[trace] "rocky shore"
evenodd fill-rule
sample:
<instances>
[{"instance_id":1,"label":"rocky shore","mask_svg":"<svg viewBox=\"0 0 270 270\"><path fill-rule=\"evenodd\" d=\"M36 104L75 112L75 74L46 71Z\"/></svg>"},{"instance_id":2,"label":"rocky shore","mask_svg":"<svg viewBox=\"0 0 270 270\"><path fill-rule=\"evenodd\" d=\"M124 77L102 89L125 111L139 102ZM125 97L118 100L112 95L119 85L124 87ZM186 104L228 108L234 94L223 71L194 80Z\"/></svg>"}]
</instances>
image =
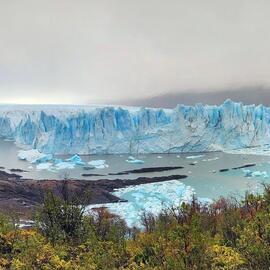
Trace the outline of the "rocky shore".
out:
<instances>
[{"instance_id":1,"label":"rocky shore","mask_svg":"<svg viewBox=\"0 0 270 270\"><path fill-rule=\"evenodd\" d=\"M114 180L102 179L87 181L89 180L77 180L73 179L67 180L44 180L24 179L19 175L14 173L10 173L0 170L0 210L9 212L13 212L23 217L28 216L40 205L42 204L44 197L47 192L52 192L59 197L63 197L66 192L77 198L84 198L84 203L87 204L112 203L122 200L110 193L116 189L136 185L180 179L183 179L187 177L186 175L173 175L158 177L139 177L135 179L116 179Z\"/></svg>"}]
</instances>

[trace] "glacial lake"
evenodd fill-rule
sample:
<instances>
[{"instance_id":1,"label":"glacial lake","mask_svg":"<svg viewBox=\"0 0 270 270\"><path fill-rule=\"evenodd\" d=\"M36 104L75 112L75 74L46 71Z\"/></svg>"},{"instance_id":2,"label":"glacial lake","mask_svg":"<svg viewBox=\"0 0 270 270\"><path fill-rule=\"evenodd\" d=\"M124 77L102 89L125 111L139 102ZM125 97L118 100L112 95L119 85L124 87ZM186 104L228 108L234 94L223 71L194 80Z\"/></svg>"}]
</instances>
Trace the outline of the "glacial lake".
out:
<instances>
[{"instance_id":1,"label":"glacial lake","mask_svg":"<svg viewBox=\"0 0 270 270\"><path fill-rule=\"evenodd\" d=\"M185 179L181 180L183 184L192 188L198 197L205 198L215 199L221 196L242 196L247 190L255 192L260 191L262 187L261 183L270 183L270 177L256 176L246 177L243 169L232 170L231 168L237 167L256 162L256 166L245 168L253 172L257 171L264 172L270 175L270 156L235 154L229 154L221 152L201 153L175 154L152 154L140 155L136 158L143 160L144 164L131 164L126 161L129 155L103 155L81 156L82 160L86 162L94 160L106 160L107 168L86 170L81 166L76 166L75 169L54 171L42 170L37 170L35 164L31 164L26 161L18 160L17 155L19 150L13 142L0 139L0 166L4 167L8 173L12 169L22 169L28 171L23 173L18 173L25 178L40 179L63 179L67 174L70 178L91 180L104 179L132 179L143 176L151 177L156 176L174 175L179 174L189 176ZM179 169L161 172L137 174L117 175L112 176L107 174L148 167L162 167L165 166L182 166L184 169ZM100 174L103 176L85 177L81 176L85 173ZM61 156L58 158L65 159L70 158L70 156ZM231 169L228 171L220 172L221 169ZM187 158L191 156L199 156L192 158Z\"/></svg>"}]
</instances>

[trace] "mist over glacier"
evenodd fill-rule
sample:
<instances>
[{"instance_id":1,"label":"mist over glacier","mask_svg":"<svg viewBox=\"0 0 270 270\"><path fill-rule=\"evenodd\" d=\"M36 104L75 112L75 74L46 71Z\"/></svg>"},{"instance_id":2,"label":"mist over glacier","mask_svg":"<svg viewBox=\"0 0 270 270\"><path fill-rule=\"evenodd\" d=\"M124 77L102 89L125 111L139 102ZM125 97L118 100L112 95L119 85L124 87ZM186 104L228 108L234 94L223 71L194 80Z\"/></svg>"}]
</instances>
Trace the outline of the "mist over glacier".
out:
<instances>
[{"instance_id":1,"label":"mist over glacier","mask_svg":"<svg viewBox=\"0 0 270 270\"><path fill-rule=\"evenodd\" d=\"M27 149L33 148L45 153L60 154L104 154L127 153L167 153L196 152L240 149L268 145L270 137L270 108L264 106L246 105L228 100L218 106L211 106L199 104L192 106L179 105L173 109L107 106L32 106L0 105L0 136L6 138L14 140L19 147Z\"/></svg>"}]
</instances>

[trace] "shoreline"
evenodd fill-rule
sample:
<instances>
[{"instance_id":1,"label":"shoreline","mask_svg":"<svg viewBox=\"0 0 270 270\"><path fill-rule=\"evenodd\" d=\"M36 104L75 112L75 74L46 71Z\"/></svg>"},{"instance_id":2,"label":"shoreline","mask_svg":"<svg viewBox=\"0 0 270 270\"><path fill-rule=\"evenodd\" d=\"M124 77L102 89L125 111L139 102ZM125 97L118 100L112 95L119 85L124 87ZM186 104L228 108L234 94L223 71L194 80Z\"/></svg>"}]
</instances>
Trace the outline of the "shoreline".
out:
<instances>
[{"instance_id":1,"label":"shoreline","mask_svg":"<svg viewBox=\"0 0 270 270\"><path fill-rule=\"evenodd\" d=\"M187 175L173 175L157 177L139 177L135 179L120 179L110 180L106 179L88 180L75 179L61 180L50 179L45 180L25 179L21 176L14 173L10 173L0 170L0 209L2 212L13 213L20 217L27 218L31 217L36 209L42 204L44 197L47 192L52 192L58 197L63 198L64 192L68 192L72 196L80 198L84 197L84 203L88 205L95 204L114 203L122 201L122 200L110 193L117 189L149 183L163 182L173 180L178 180L187 178Z\"/></svg>"}]
</instances>

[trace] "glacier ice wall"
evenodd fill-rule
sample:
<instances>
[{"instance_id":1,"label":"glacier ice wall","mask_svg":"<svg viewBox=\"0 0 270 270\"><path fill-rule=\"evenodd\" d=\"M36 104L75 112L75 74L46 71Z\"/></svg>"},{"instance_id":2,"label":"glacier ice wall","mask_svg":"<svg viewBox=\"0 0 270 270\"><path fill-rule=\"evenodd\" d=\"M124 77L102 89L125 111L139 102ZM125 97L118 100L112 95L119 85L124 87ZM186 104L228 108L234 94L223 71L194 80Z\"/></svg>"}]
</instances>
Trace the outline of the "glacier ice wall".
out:
<instances>
[{"instance_id":1,"label":"glacier ice wall","mask_svg":"<svg viewBox=\"0 0 270 270\"><path fill-rule=\"evenodd\" d=\"M161 153L194 152L221 150L229 150L268 145L270 137L270 108L259 105L245 105L228 100L219 106L211 106L198 104L194 106L179 105L174 109L164 109L104 106L30 106L0 105L0 136L15 140L16 144L23 148L33 148L45 153L60 154L87 154L136 153Z\"/></svg>"}]
</instances>

